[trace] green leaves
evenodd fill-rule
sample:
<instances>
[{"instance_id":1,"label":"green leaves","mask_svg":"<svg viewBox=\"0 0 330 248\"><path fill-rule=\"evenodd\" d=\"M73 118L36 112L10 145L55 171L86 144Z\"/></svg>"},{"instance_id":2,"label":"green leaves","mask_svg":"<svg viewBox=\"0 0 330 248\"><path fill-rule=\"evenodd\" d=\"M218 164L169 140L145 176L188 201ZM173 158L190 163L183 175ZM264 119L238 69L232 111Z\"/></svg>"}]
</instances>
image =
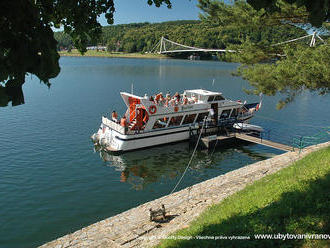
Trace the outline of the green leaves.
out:
<instances>
[{"instance_id":1,"label":"green leaves","mask_svg":"<svg viewBox=\"0 0 330 248\"><path fill-rule=\"evenodd\" d=\"M58 28L63 27L65 33L69 34L73 41L74 46L82 53L86 52L86 47L89 42L94 42L100 38L102 29L97 19L101 14L104 14L109 24L113 24L113 14L115 9L113 0L28 0L24 1L18 0L12 0L10 1L0 1L0 83L6 87L0 88L0 106L6 106L5 102L11 100L17 104L24 102L21 86L25 81L25 74L30 73L36 75L39 79L47 85L49 85L49 79L56 77L60 71L59 62L58 64L59 56L57 53L57 43L53 35L52 27ZM164 3L170 8L171 4L169 0L152 0L147 3L154 4L158 7Z\"/></svg>"},{"instance_id":2,"label":"green leaves","mask_svg":"<svg viewBox=\"0 0 330 248\"><path fill-rule=\"evenodd\" d=\"M314 48L303 46L298 46L294 48L286 47L284 51L287 56L282 59L270 64L261 64L251 65L241 68L240 72L243 77L249 80L256 90L255 93L262 92L269 95L275 95L278 91L287 94L286 98L281 100L277 106L279 109L283 107L294 99L295 95L304 90L308 90L317 92L320 94L325 94L330 92L330 71L329 67L330 61L330 47L326 45L321 45Z\"/></svg>"},{"instance_id":3,"label":"green leaves","mask_svg":"<svg viewBox=\"0 0 330 248\"><path fill-rule=\"evenodd\" d=\"M315 0L311 1L307 0L270 0L272 1L266 0L247 0L247 2L257 10L261 10L262 9L266 10L267 14L271 15L275 13L279 13L283 14L289 7L305 8L306 14L301 13L297 15L291 14L291 16L286 13L286 17L292 20L296 19L305 20L304 22L308 22L317 27L321 26L323 22L330 18L330 5L329 0ZM286 10L283 6L287 6Z\"/></svg>"},{"instance_id":4,"label":"green leaves","mask_svg":"<svg viewBox=\"0 0 330 248\"><path fill-rule=\"evenodd\" d=\"M235 1L234 5L227 5L217 0L199 0L199 6L204 12L202 18L207 23L212 22L221 24L222 34L226 29L232 35L236 33L236 38L227 41L227 47L238 52L225 55L225 60L232 61L243 63L237 73L247 79L254 88L250 93L258 94L261 92L268 95L274 95L278 92L284 93L287 96L279 102L277 106L280 109L293 100L295 96L304 90L316 91L320 94L325 94L329 92L330 86L330 73L329 69L330 59L330 50L329 46L324 45L312 48L305 44L306 40L302 40L298 42L286 46L271 46L272 44L300 37L306 34L303 30L297 31L297 29L285 23L305 23L308 21L318 26L329 17L329 1L281 0L275 0L269 1L261 0ZM239 34L236 30L240 30Z\"/></svg>"}]
</instances>

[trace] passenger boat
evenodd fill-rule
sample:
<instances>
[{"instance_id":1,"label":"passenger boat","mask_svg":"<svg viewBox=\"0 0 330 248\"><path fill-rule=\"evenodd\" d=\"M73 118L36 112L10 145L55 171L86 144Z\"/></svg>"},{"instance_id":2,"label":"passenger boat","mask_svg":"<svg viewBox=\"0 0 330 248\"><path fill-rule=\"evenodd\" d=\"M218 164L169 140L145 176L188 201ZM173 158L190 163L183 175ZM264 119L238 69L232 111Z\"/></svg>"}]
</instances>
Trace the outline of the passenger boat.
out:
<instances>
[{"instance_id":1,"label":"passenger boat","mask_svg":"<svg viewBox=\"0 0 330 248\"><path fill-rule=\"evenodd\" d=\"M193 135L199 134L202 130L204 134L214 132L220 128L230 126L237 122L243 123L253 117L255 113L261 106L261 101L256 103L246 104L239 100L235 101L229 99L225 99L221 92L214 92L202 89L196 89L194 90L187 90L181 95L176 94L176 96L171 98L167 95L167 100L158 94L155 100L146 96L142 97L132 94L124 92L120 93L127 107L125 117L127 121L127 125L107 117L102 116L102 120L99 130L91 137L96 145L101 145L106 151L115 152L123 152L165 144L187 140Z\"/></svg>"}]
</instances>

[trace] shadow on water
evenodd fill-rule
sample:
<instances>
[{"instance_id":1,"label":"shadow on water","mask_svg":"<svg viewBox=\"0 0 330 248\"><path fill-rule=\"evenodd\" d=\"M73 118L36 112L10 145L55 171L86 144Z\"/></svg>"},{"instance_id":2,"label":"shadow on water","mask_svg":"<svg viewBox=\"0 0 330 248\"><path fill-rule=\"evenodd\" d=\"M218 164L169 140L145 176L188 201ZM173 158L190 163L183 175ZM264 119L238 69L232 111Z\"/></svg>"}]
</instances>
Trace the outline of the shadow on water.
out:
<instances>
[{"instance_id":1,"label":"shadow on water","mask_svg":"<svg viewBox=\"0 0 330 248\"><path fill-rule=\"evenodd\" d=\"M187 235L202 236L250 236L250 240L243 239L241 240L231 240L227 239L217 240L200 240L196 239L186 240L178 240L175 244L167 247L257 247L304 247L304 239L288 239L284 240L278 239L254 239L255 234L300 234L330 234L330 199L328 191L330 187L330 172L324 177L319 179L307 181L307 190L286 192L282 194L280 199L265 207L257 210L248 214L236 214L221 222L200 227L200 231ZM329 247L330 241L325 239L319 247ZM312 244L305 247L317 247Z\"/></svg>"},{"instance_id":2,"label":"shadow on water","mask_svg":"<svg viewBox=\"0 0 330 248\"><path fill-rule=\"evenodd\" d=\"M119 181L131 184L137 190L143 189L149 184L169 179L174 179L182 174L186 167L191 157L194 148L187 142L181 142L179 143L124 153L119 155L108 153L103 150L99 150L100 156L107 166L113 167L121 173ZM195 173L199 181L208 179L211 177L208 175L203 178L203 175L213 173L213 177L238 168L232 167L225 168L223 162L229 159L239 160L243 157L247 157L249 160L258 161L266 159L274 154L263 154L252 150L244 143L237 144L231 144L224 147L219 147L209 150L204 150L198 149L190 166L190 174ZM240 167L246 165L242 164ZM244 161L248 160L245 158Z\"/></svg>"}]
</instances>

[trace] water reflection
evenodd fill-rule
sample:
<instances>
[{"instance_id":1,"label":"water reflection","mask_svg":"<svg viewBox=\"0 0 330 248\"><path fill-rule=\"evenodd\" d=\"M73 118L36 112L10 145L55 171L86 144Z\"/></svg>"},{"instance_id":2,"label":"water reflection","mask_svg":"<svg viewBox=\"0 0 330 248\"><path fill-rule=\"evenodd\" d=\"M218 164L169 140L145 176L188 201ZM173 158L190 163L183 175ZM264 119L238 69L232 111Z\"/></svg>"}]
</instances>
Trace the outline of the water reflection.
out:
<instances>
[{"instance_id":1,"label":"water reflection","mask_svg":"<svg viewBox=\"0 0 330 248\"><path fill-rule=\"evenodd\" d=\"M191 156L194 147L187 142L182 142L176 144L168 145L130 152L118 155L99 150L100 156L107 166L114 167L116 171L120 171L120 181L131 184L135 190L144 190L146 186L156 182L159 183L174 179L183 173ZM198 181L202 181L226 172L236 169L254 161L260 161L276 155L272 153L261 153L253 150L253 146L246 145L246 143L239 143L224 147L219 147L209 150L198 150L191 164L188 176Z\"/></svg>"}]
</instances>

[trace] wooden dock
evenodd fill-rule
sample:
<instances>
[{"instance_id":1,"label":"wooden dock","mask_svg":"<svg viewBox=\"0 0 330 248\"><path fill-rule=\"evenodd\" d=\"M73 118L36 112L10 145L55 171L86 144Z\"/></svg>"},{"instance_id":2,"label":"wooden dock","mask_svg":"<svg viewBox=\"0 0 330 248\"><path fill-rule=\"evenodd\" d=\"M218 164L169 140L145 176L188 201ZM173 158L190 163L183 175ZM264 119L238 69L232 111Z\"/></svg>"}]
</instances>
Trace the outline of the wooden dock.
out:
<instances>
[{"instance_id":1,"label":"wooden dock","mask_svg":"<svg viewBox=\"0 0 330 248\"><path fill-rule=\"evenodd\" d=\"M236 133L235 136L238 139L254 143L259 144L270 147L280 150L287 151L292 151L295 149L292 147L287 145L272 141L249 135L242 133Z\"/></svg>"},{"instance_id":2,"label":"wooden dock","mask_svg":"<svg viewBox=\"0 0 330 248\"><path fill-rule=\"evenodd\" d=\"M231 139L237 139L245 141L270 147L280 150L287 151L292 151L295 149L292 147L287 145L272 141L260 138L261 137L256 137L249 135L245 133L229 133L226 135L213 135L206 137L201 138L201 143L208 149L212 146L217 145L219 141L220 144L225 141L229 141Z\"/></svg>"},{"instance_id":3,"label":"wooden dock","mask_svg":"<svg viewBox=\"0 0 330 248\"><path fill-rule=\"evenodd\" d=\"M206 137L201 138L201 143L208 149L212 146L216 144L218 144L218 142L221 141L219 144L223 143L224 142L231 141L229 140L234 139L236 138L234 134L230 134L228 135L213 135Z\"/></svg>"}]
</instances>

